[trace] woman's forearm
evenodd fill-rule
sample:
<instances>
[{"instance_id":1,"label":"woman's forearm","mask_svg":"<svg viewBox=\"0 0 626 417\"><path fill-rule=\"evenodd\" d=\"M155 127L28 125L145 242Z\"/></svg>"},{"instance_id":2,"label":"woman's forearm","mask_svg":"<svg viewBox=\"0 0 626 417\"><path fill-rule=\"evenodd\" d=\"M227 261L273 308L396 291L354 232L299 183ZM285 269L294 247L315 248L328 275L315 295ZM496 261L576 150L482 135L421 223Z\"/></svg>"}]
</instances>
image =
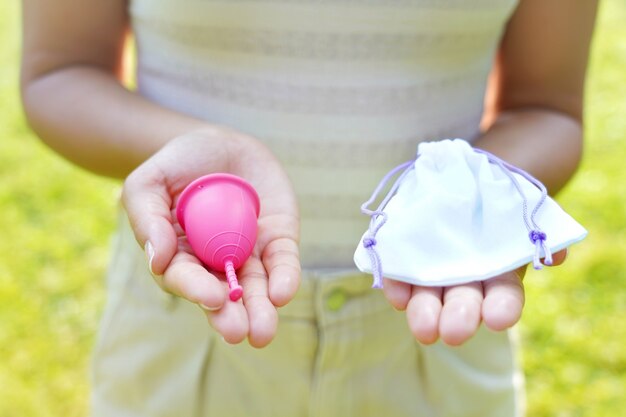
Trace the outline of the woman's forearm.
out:
<instances>
[{"instance_id":1,"label":"woman's forearm","mask_svg":"<svg viewBox=\"0 0 626 417\"><path fill-rule=\"evenodd\" d=\"M571 116L551 110L534 109L503 112L482 136L474 142L474 146L488 151L527 171L545 184L550 194L554 195L568 182L575 172L580 162L582 151L582 127L580 122Z\"/></svg>"},{"instance_id":2,"label":"woman's forearm","mask_svg":"<svg viewBox=\"0 0 626 417\"><path fill-rule=\"evenodd\" d=\"M59 69L36 78L23 80L22 87L22 97L27 118L32 127L43 141L57 152L78 165L98 174L120 178L124 177L171 138L189 131L212 127L207 123L159 106L124 88L112 74L95 66L83 66L75 65Z\"/></svg>"}]
</instances>

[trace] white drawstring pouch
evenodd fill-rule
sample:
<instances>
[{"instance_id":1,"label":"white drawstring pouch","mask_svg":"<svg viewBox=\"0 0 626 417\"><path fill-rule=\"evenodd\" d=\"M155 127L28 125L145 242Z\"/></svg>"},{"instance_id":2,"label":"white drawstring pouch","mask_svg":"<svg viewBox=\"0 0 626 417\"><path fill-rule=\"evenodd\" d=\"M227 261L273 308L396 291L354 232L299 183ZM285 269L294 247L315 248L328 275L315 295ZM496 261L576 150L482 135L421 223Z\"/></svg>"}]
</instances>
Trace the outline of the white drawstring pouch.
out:
<instances>
[{"instance_id":1,"label":"white drawstring pouch","mask_svg":"<svg viewBox=\"0 0 626 417\"><path fill-rule=\"evenodd\" d=\"M383 179L369 200L362 205L362 212L371 216L370 226L361 239L354 255L354 262L360 270L374 275L374 287L381 288L383 277L423 286L446 286L484 280L515 269L530 262L538 269L544 264L552 265L551 254L583 239L588 232L548 196L544 186L529 174L484 151L472 148L464 139L420 143L418 147L417 158L395 168ZM398 178L376 210L368 209L388 181L401 172Z\"/></svg>"}]
</instances>

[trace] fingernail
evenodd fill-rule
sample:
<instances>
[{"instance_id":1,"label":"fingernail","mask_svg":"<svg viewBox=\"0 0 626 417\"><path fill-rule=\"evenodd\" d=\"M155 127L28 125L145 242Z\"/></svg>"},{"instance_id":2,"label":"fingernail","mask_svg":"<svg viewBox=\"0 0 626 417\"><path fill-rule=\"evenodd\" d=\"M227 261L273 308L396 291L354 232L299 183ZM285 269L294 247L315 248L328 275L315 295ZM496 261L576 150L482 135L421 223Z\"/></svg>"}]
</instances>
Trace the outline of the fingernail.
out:
<instances>
[{"instance_id":1,"label":"fingernail","mask_svg":"<svg viewBox=\"0 0 626 417\"><path fill-rule=\"evenodd\" d=\"M201 303L199 303L199 306L203 309L207 311L215 311L219 310L219 307L210 307L205 305Z\"/></svg>"},{"instance_id":2,"label":"fingernail","mask_svg":"<svg viewBox=\"0 0 626 417\"><path fill-rule=\"evenodd\" d=\"M153 246L150 241L146 241L144 249L145 249L145 251L148 262L149 269L151 274L154 275L152 263L155 255L155 251Z\"/></svg>"},{"instance_id":3,"label":"fingernail","mask_svg":"<svg viewBox=\"0 0 626 417\"><path fill-rule=\"evenodd\" d=\"M232 343L226 340L224 336L221 337L222 342L228 345L232 346L237 343Z\"/></svg>"}]
</instances>

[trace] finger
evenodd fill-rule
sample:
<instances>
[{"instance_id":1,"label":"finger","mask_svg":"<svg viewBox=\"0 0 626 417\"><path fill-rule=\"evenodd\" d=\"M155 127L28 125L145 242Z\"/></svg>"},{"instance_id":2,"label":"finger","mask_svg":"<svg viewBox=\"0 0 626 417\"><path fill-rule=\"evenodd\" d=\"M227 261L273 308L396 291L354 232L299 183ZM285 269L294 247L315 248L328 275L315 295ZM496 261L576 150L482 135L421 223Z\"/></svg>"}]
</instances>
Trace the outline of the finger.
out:
<instances>
[{"instance_id":1,"label":"finger","mask_svg":"<svg viewBox=\"0 0 626 417\"><path fill-rule=\"evenodd\" d=\"M383 280L383 293L387 299L395 309L401 311L406 309L409 301L411 297L412 287L410 284L403 282L385 278Z\"/></svg>"},{"instance_id":2,"label":"finger","mask_svg":"<svg viewBox=\"0 0 626 417\"><path fill-rule=\"evenodd\" d=\"M293 299L299 287L301 270L299 258L299 252L297 243L293 239L287 238L280 238L270 242L266 245L262 255L263 265L269 276L269 298L275 306L283 306Z\"/></svg>"},{"instance_id":3,"label":"finger","mask_svg":"<svg viewBox=\"0 0 626 417\"><path fill-rule=\"evenodd\" d=\"M564 263L566 259L568 254L568 249L564 249L552 255L552 264L549 266L556 266L560 265ZM542 257L541 261L543 264L544 260Z\"/></svg>"},{"instance_id":4,"label":"finger","mask_svg":"<svg viewBox=\"0 0 626 417\"><path fill-rule=\"evenodd\" d=\"M442 287L428 287L412 286L411 297L407 304L406 313L409 327L415 338L420 342L424 344L431 344L437 341L439 337L439 324L442 307Z\"/></svg>"},{"instance_id":5,"label":"finger","mask_svg":"<svg viewBox=\"0 0 626 417\"><path fill-rule=\"evenodd\" d=\"M519 321L525 301L525 297L523 285L520 275L514 271L506 273L494 278L484 281L484 299L482 307L482 315L485 325L492 330L499 331L509 328Z\"/></svg>"},{"instance_id":6,"label":"finger","mask_svg":"<svg viewBox=\"0 0 626 417\"><path fill-rule=\"evenodd\" d=\"M237 344L244 341L249 332L249 324L246 309L241 301L236 302L226 301L222 308L216 311L205 311L209 322L214 329L221 335L227 343L233 344Z\"/></svg>"},{"instance_id":7,"label":"finger","mask_svg":"<svg viewBox=\"0 0 626 417\"><path fill-rule=\"evenodd\" d=\"M439 333L441 338L446 344L454 346L462 344L474 335L480 325L481 315L481 308L483 297L482 284L479 282L449 287L444 290L443 303L439 326Z\"/></svg>"},{"instance_id":8,"label":"finger","mask_svg":"<svg viewBox=\"0 0 626 417\"><path fill-rule=\"evenodd\" d=\"M127 212L131 227L137 240L146 252L149 262L150 270L157 275L162 275L176 252L177 248L177 237L173 227L170 213L171 199L157 169L150 162L146 162L130 174L125 181L122 194L122 202Z\"/></svg>"},{"instance_id":9,"label":"finger","mask_svg":"<svg viewBox=\"0 0 626 417\"><path fill-rule=\"evenodd\" d=\"M249 323L249 333L248 337L250 344L254 347L263 347L270 343L276 332L278 324L278 317L276 308L269 299L268 290L268 279L262 264L258 258L254 258L249 260L241 270L240 275L240 281L244 289L243 296L243 303L246 309Z\"/></svg>"},{"instance_id":10,"label":"finger","mask_svg":"<svg viewBox=\"0 0 626 417\"><path fill-rule=\"evenodd\" d=\"M185 252L179 252L175 256L163 276L161 282L161 287L166 291L200 305L209 310L216 310L222 308L227 298L227 294L226 289L222 282L215 276L207 271L194 256Z\"/></svg>"}]
</instances>

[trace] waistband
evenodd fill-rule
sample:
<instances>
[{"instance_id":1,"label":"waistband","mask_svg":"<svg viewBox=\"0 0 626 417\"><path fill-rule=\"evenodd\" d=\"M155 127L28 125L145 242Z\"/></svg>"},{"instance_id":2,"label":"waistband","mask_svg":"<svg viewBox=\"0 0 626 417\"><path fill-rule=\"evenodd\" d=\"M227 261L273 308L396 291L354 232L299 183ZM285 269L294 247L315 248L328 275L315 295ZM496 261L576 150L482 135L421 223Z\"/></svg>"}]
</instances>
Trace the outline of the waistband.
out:
<instances>
[{"instance_id":1,"label":"waistband","mask_svg":"<svg viewBox=\"0 0 626 417\"><path fill-rule=\"evenodd\" d=\"M372 277L355 269L332 270L303 270L300 287L296 296L290 303L278 310L281 318L293 319L316 320L320 326L329 325L348 320L365 320L369 316L394 311L384 296L381 290L371 288L372 284Z\"/></svg>"}]
</instances>

